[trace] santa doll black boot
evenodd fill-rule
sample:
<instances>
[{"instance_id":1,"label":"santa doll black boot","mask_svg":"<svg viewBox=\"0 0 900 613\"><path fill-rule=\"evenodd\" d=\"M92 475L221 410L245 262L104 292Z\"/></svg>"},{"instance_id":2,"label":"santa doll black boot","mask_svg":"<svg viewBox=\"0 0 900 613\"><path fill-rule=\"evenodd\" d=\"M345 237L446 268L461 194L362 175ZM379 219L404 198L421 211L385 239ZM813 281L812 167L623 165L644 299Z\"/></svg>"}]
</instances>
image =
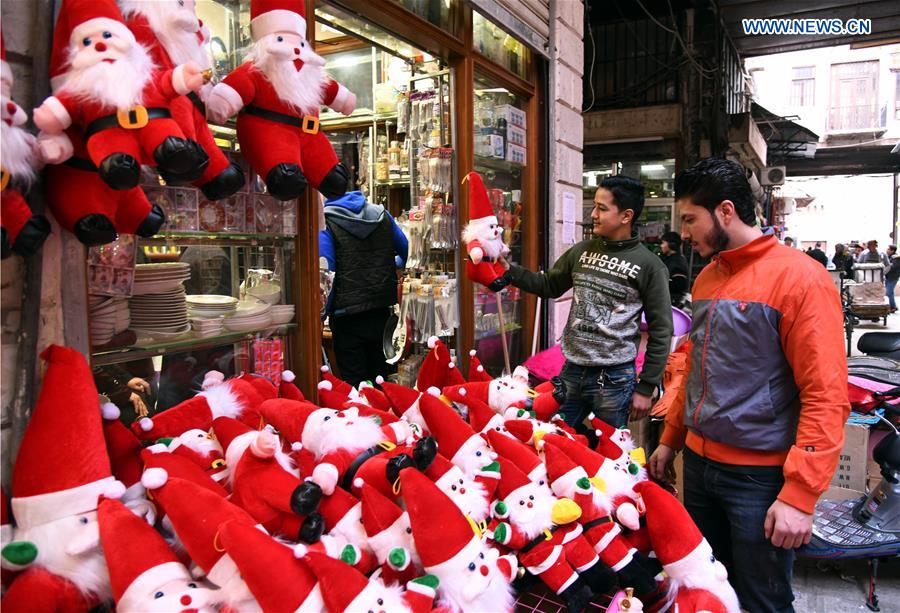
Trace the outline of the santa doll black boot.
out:
<instances>
[{"instance_id":1,"label":"santa doll black boot","mask_svg":"<svg viewBox=\"0 0 900 613\"><path fill-rule=\"evenodd\" d=\"M118 190L125 190L133 188L138 185L140 178L140 164L133 156L123 153L115 153L104 158L98 167L98 171L101 178L111 189Z\"/></svg>"},{"instance_id":2,"label":"santa doll black boot","mask_svg":"<svg viewBox=\"0 0 900 613\"><path fill-rule=\"evenodd\" d=\"M324 517L317 511L308 514L302 525L298 535L298 540L305 543L310 544L316 543L320 540L325 528Z\"/></svg>"},{"instance_id":3,"label":"santa doll black boot","mask_svg":"<svg viewBox=\"0 0 900 613\"><path fill-rule=\"evenodd\" d=\"M192 140L173 136L169 136L163 142L159 144L154 152L154 158L160 173L167 183L175 185L191 183L202 176L209 162L209 157L199 144Z\"/></svg>"},{"instance_id":4,"label":"santa doll black boot","mask_svg":"<svg viewBox=\"0 0 900 613\"><path fill-rule=\"evenodd\" d=\"M199 187L207 199L213 201L225 198L230 196L237 192L245 183L245 177L241 168L237 165L232 163L212 179Z\"/></svg>"},{"instance_id":5,"label":"santa doll black boot","mask_svg":"<svg viewBox=\"0 0 900 613\"><path fill-rule=\"evenodd\" d=\"M567 588L559 594L563 599L566 605L568 613L580 613L585 610L593 598L593 593L590 587L579 578Z\"/></svg>"},{"instance_id":6,"label":"santa doll black boot","mask_svg":"<svg viewBox=\"0 0 900 613\"><path fill-rule=\"evenodd\" d=\"M577 571L580 577L592 590L596 594L607 594L612 592L617 583L617 577L615 573L599 560L594 565L586 569Z\"/></svg>"},{"instance_id":7,"label":"santa doll black boot","mask_svg":"<svg viewBox=\"0 0 900 613\"><path fill-rule=\"evenodd\" d=\"M116 240L118 235L113 223L107 216L97 213L93 213L85 216L78 220L73 228L73 232L80 242L87 246L105 244Z\"/></svg>"},{"instance_id":8,"label":"santa doll black boot","mask_svg":"<svg viewBox=\"0 0 900 613\"><path fill-rule=\"evenodd\" d=\"M276 198L283 201L296 199L304 192L307 186L308 182L305 176L297 165L293 164L281 163L270 170L266 178L266 186L269 193Z\"/></svg>"},{"instance_id":9,"label":"santa doll black boot","mask_svg":"<svg viewBox=\"0 0 900 613\"><path fill-rule=\"evenodd\" d=\"M433 437L426 437L416 442L414 447L412 456L404 453L391 458L387 463L385 469L388 482L392 484L396 483L402 470L408 468L415 468L424 473L434 460L437 454L437 443Z\"/></svg>"},{"instance_id":10,"label":"santa doll black boot","mask_svg":"<svg viewBox=\"0 0 900 613\"><path fill-rule=\"evenodd\" d=\"M157 234L165 223L166 219L164 210L156 204L152 204L151 211L136 230L134 234L144 237L151 237Z\"/></svg>"},{"instance_id":11,"label":"santa doll black boot","mask_svg":"<svg viewBox=\"0 0 900 613\"><path fill-rule=\"evenodd\" d=\"M318 485L311 481L307 481L296 487L291 497L290 505L292 510L299 515L309 515L317 509L322 497L322 490Z\"/></svg>"},{"instance_id":12,"label":"santa doll black boot","mask_svg":"<svg viewBox=\"0 0 900 613\"><path fill-rule=\"evenodd\" d=\"M337 163L322 180L318 187L318 191L327 199L331 199L339 197L345 194L350 180L350 174L348 169L341 163Z\"/></svg>"}]
</instances>

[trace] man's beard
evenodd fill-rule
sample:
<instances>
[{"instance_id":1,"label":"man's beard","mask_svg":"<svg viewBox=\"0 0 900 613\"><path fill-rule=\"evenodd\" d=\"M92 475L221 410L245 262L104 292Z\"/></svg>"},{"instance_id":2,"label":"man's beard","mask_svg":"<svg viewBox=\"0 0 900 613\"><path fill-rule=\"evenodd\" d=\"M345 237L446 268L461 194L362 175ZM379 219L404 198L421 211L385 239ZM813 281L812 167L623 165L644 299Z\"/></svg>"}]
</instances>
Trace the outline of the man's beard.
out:
<instances>
[{"instance_id":1,"label":"man's beard","mask_svg":"<svg viewBox=\"0 0 900 613\"><path fill-rule=\"evenodd\" d=\"M33 181L35 174L33 166L34 160L34 136L17 126L11 126L4 124L0 128L0 162L5 171L9 173L12 179L22 187L27 187Z\"/></svg>"},{"instance_id":2,"label":"man's beard","mask_svg":"<svg viewBox=\"0 0 900 613\"><path fill-rule=\"evenodd\" d=\"M716 214L712 214L713 228L708 232L704 238L704 242L713 250L711 255L715 255L728 248L729 241L729 237L715 215Z\"/></svg>"},{"instance_id":3,"label":"man's beard","mask_svg":"<svg viewBox=\"0 0 900 613\"><path fill-rule=\"evenodd\" d=\"M93 65L81 68L74 65L78 62L77 50L71 58L73 64L67 75L65 83L59 88L60 93L72 95L77 99L94 102L120 110L125 110L142 103L144 89L151 78L154 66L148 52L140 45L135 42L123 57L112 63L101 61Z\"/></svg>"},{"instance_id":4,"label":"man's beard","mask_svg":"<svg viewBox=\"0 0 900 613\"><path fill-rule=\"evenodd\" d=\"M305 62L300 71L297 70L292 59L283 59L269 52L268 47L270 40L266 37L254 44L248 57L272 85L280 100L293 107L296 112L303 115L316 114L323 102L325 77L322 68Z\"/></svg>"}]
</instances>

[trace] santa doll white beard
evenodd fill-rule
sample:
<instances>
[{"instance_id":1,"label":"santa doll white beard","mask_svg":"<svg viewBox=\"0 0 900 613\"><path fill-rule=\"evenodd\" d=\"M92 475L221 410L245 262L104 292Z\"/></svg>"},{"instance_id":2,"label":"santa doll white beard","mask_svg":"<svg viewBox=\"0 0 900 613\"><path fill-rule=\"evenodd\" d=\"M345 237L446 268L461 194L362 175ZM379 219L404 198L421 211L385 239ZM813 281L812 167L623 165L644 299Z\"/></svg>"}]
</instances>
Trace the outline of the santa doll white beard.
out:
<instances>
[{"instance_id":1,"label":"santa doll white beard","mask_svg":"<svg viewBox=\"0 0 900 613\"><path fill-rule=\"evenodd\" d=\"M606 494L611 497L619 495L624 495L634 499L635 495L632 487L637 483L637 477L630 474L624 469L615 470L611 462L605 462L597 474L604 482L606 486Z\"/></svg>"},{"instance_id":2,"label":"santa doll white beard","mask_svg":"<svg viewBox=\"0 0 900 613\"><path fill-rule=\"evenodd\" d=\"M379 611L396 612L400 613L412 611L407 605L403 598L403 588L398 585L393 585L387 586L379 579L370 579L370 583L366 590L359 595L356 600L351 603L352 607L348 611L358 606L363 607L368 607L368 610L373 610L377 607Z\"/></svg>"},{"instance_id":3,"label":"santa doll white beard","mask_svg":"<svg viewBox=\"0 0 900 613\"><path fill-rule=\"evenodd\" d=\"M303 440L303 445L318 457L325 455L335 450L360 451L368 449L376 445L384 439L381 429L373 420L365 417L356 417L350 425L340 420L333 420L334 425L325 425L317 430L313 436L306 437L314 440Z\"/></svg>"},{"instance_id":4,"label":"santa doll white beard","mask_svg":"<svg viewBox=\"0 0 900 613\"><path fill-rule=\"evenodd\" d=\"M450 488L442 488L442 490L454 503L461 511L475 521L480 522L488 518L489 510L489 506L483 484L473 481L469 481L464 484L465 493L461 493L459 488L455 491Z\"/></svg>"},{"instance_id":5,"label":"santa doll white beard","mask_svg":"<svg viewBox=\"0 0 900 613\"><path fill-rule=\"evenodd\" d=\"M518 504L519 495L507 502L509 510L509 522L523 531L529 539L534 538L552 525L552 512L556 499L552 496L543 492L541 487L534 486L530 491L535 498L533 502L534 507L530 509L525 505Z\"/></svg>"},{"instance_id":6,"label":"santa doll white beard","mask_svg":"<svg viewBox=\"0 0 900 613\"><path fill-rule=\"evenodd\" d=\"M241 577L239 573L235 573L219 588L216 594L218 600L227 605L232 609L240 613L262 613L262 609Z\"/></svg>"},{"instance_id":7,"label":"santa doll white beard","mask_svg":"<svg viewBox=\"0 0 900 613\"><path fill-rule=\"evenodd\" d=\"M408 524L401 523L396 526L392 526L385 530L368 538L368 542L379 563L384 564L387 560L391 550L398 547L403 547L409 552L411 559L411 564L416 567L421 568L421 561L412 539L405 529Z\"/></svg>"},{"instance_id":8,"label":"santa doll white beard","mask_svg":"<svg viewBox=\"0 0 900 613\"><path fill-rule=\"evenodd\" d=\"M462 236L464 243L468 243L476 239L483 250L485 258L496 258L506 251L503 239L502 232L498 225L499 236L494 237L489 225L476 221L470 221L464 229Z\"/></svg>"},{"instance_id":9,"label":"santa doll white beard","mask_svg":"<svg viewBox=\"0 0 900 613\"><path fill-rule=\"evenodd\" d=\"M714 594L725 606L727 611L737 613L742 610L734 589L726 579L722 580L716 576L711 567L707 567L693 572L679 573L680 578L670 577L667 599L673 603L680 588L702 589ZM704 556L703 566L708 566L708 558ZM715 569L719 572L725 573L724 567ZM715 565L721 566L721 562L715 561Z\"/></svg>"},{"instance_id":10,"label":"santa doll white beard","mask_svg":"<svg viewBox=\"0 0 900 613\"><path fill-rule=\"evenodd\" d=\"M528 384L510 376L502 377L491 383L489 390L489 405L495 411L502 414L509 407L528 398Z\"/></svg>"},{"instance_id":11,"label":"santa doll white beard","mask_svg":"<svg viewBox=\"0 0 900 613\"><path fill-rule=\"evenodd\" d=\"M200 43L197 34L200 28L199 22L194 14L186 8L180 8L177 2L173 0L167 2L158 0L133 0L120 3L126 17L133 12L142 14L157 37L175 66L192 61L196 62L204 69L211 68L211 61L205 46Z\"/></svg>"},{"instance_id":12,"label":"santa doll white beard","mask_svg":"<svg viewBox=\"0 0 900 613\"><path fill-rule=\"evenodd\" d=\"M275 35L270 35L254 43L248 56L253 62L255 67L261 71L272 85L279 98L284 102L294 107L297 112L304 115L317 113L323 102L323 89L325 78L322 67L306 61L299 72L296 68L293 55L285 56L283 51L274 40Z\"/></svg>"},{"instance_id":13,"label":"santa doll white beard","mask_svg":"<svg viewBox=\"0 0 900 613\"><path fill-rule=\"evenodd\" d=\"M77 555L70 555L64 550L72 539L73 529L79 532L85 528L78 524L78 517L68 517L24 530L18 530L15 535L15 541L29 541L37 547L38 556L33 565L44 568L53 574L65 578L73 584L84 594L95 594L103 600L110 600L112 596L109 580L108 568L102 550L99 546Z\"/></svg>"},{"instance_id":14,"label":"santa doll white beard","mask_svg":"<svg viewBox=\"0 0 900 613\"><path fill-rule=\"evenodd\" d=\"M509 611L513 609L514 599L509 585L496 566L496 557L488 565L491 571L488 577L483 577L479 574L473 578L467 568L470 560L460 561L460 568L438 574L440 603L454 611L462 611L468 613L481 613L487 611ZM478 585L483 580L484 584Z\"/></svg>"},{"instance_id":15,"label":"santa doll white beard","mask_svg":"<svg viewBox=\"0 0 900 613\"><path fill-rule=\"evenodd\" d=\"M72 95L77 98L98 103L121 110L128 109L142 102L144 89L152 76L154 65L147 51L140 45L135 43L113 63L102 61L92 64L86 63L91 60L85 55L93 50L80 51L76 49L71 56L71 66L60 92Z\"/></svg>"},{"instance_id":16,"label":"santa doll white beard","mask_svg":"<svg viewBox=\"0 0 900 613\"><path fill-rule=\"evenodd\" d=\"M0 130L0 163L13 179L23 187L30 185L35 176L33 167L34 159L34 136L19 127L3 124Z\"/></svg>"},{"instance_id":17,"label":"santa doll white beard","mask_svg":"<svg viewBox=\"0 0 900 613\"><path fill-rule=\"evenodd\" d=\"M188 448L207 458L214 452L222 453L222 448L216 439L208 437L205 432L201 430L191 430L182 434L178 440Z\"/></svg>"}]
</instances>

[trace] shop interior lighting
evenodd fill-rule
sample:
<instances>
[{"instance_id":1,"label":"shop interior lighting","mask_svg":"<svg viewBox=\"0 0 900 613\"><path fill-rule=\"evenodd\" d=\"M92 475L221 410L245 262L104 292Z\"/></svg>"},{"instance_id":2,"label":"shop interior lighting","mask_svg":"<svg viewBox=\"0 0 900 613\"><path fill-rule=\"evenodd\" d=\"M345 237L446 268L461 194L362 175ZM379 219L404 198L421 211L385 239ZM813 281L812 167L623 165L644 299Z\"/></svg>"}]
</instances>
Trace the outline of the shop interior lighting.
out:
<instances>
[{"instance_id":1,"label":"shop interior lighting","mask_svg":"<svg viewBox=\"0 0 900 613\"><path fill-rule=\"evenodd\" d=\"M663 171L666 169L664 165L660 164L649 164L641 166L641 172L650 172Z\"/></svg>"}]
</instances>

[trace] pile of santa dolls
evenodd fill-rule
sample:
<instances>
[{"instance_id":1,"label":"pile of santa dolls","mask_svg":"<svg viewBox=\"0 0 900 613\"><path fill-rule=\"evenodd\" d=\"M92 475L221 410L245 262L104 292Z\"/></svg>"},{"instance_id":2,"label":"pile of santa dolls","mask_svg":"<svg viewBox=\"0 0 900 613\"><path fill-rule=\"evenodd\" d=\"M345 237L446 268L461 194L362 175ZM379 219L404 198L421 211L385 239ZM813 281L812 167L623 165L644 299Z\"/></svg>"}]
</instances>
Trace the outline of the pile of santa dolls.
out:
<instances>
[{"instance_id":1,"label":"pile of santa dolls","mask_svg":"<svg viewBox=\"0 0 900 613\"><path fill-rule=\"evenodd\" d=\"M539 579L574 612L617 591L609 610L740 611L723 569L677 499L646 477L641 449L634 449L629 433L594 420L599 441L595 448L552 414L557 407L553 383L530 391L524 369L493 381L471 356L471 380L464 380L443 343L433 338L415 390L383 381L356 389L324 370L316 404L306 401L287 371L279 385L251 375L227 379L211 370L196 397L126 427L113 403L101 406L86 359L73 349L53 345L43 353L47 373L13 469L11 517L3 519L3 611L83 611L114 601L118 611L432 611L510 611L521 586Z\"/></svg>"}]
</instances>

